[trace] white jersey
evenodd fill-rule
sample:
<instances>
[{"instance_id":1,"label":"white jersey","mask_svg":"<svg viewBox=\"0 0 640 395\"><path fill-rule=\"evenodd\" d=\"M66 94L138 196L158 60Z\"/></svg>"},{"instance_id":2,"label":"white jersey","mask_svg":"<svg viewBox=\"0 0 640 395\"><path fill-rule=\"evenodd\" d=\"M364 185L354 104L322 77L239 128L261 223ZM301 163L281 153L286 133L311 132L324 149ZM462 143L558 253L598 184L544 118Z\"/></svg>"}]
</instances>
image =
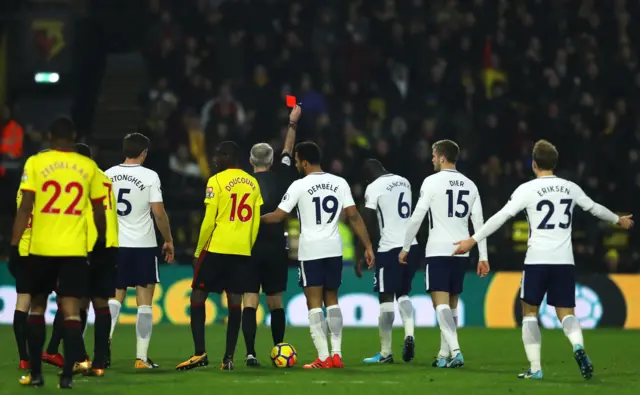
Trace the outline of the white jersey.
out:
<instances>
[{"instance_id":1,"label":"white jersey","mask_svg":"<svg viewBox=\"0 0 640 395\"><path fill-rule=\"evenodd\" d=\"M289 213L297 206L298 216L300 223L300 234L298 250L298 260L303 261L342 256L342 242L338 227L341 211L345 208L355 205L349 185L344 178L328 173L319 172L307 174L309 175L292 183L277 208Z\"/></svg>"},{"instance_id":2,"label":"white jersey","mask_svg":"<svg viewBox=\"0 0 640 395\"><path fill-rule=\"evenodd\" d=\"M456 248L454 242L469 238L469 222L470 216L475 230L480 228L484 224L481 201L476 184L460 172L453 170L441 170L425 179L421 187L420 194L415 211L426 212L429 224L429 234L425 253L425 257L451 256ZM487 260L486 241L478 244L480 260ZM405 238L405 248L407 240Z\"/></svg>"},{"instance_id":3,"label":"white jersey","mask_svg":"<svg viewBox=\"0 0 640 395\"><path fill-rule=\"evenodd\" d=\"M479 240L485 238L496 230L510 218L525 210L529 225L529 236L525 264L574 264L572 241L572 222L573 210L576 205L602 219L614 223L618 223L618 216L589 198L578 185L570 181L554 176L546 176L532 180L521 185L515 190L507 204L486 223L484 227L478 230L472 238Z\"/></svg>"},{"instance_id":4,"label":"white jersey","mask_svg":"<svg viewBox=\"0 0 640 395\"><path fill-rule=\"evenodd\" d=\"M412 194L410 182L406 178L393 174L386 174L379 177L367 186L365 193L365 207L376 211L380 230L380 240L378 248L378 252L385 252L403 246L405 229L411 214L412 204ZM411 245L417 244L415 237Z\"/></svg>"},{"instance_id":5,"label":"white jersey","mask_svg":"<svg viewBox=\"0 0 640 395\"><path fill-rule=\"evenodd\" d=\"M151 217L151 203L163 202L160 180L157 173L140 165L130 165L123 164L110 168L105 172L113 184L113 191L116 198L119 229L119 247L137 247L142 248L157 247L157 241L153 221Z\"/></svg>"}]
</instances>

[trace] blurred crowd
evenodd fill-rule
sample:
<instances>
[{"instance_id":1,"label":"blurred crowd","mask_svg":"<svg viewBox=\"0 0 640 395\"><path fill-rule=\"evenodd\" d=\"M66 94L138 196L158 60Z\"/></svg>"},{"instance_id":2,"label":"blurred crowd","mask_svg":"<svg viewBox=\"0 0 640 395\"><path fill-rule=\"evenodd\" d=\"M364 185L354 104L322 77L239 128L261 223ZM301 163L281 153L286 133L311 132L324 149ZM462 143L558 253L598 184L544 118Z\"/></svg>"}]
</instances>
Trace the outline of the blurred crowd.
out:
<instances>
[{"instance_id":1,"label":"blurred crowd","mask_svg":"<svg viewBox=\"0 0 640 395\"><path fill-rule=\"evenodd\" d=\"M148 113L147 131L158 144L151 156L162 180L176 196L167 202L185 255L198 234L204 181L211 174L210 159L213 148L220 140L235 140L248 151L254 142L268 141L278 150L286 130L288 111L283 102L286 94L296 95L304 110L297 140L313 139L324 148L324 170L346 177L360 203L364 189L360 163L367 157L379 158L389 170L409 178L416 192L425 177L432 173L430 144L442 138L454 139L463 149L459 169L478 183L487 219L505 203L516 186L532 177L530 155L533 141L544 137L557 145L561 155L558 174L579 183L593 199L618 212L640 212L640 72L636 49L640 46L640 2L628 0L325 0L150 0L145 24L149 27L142 48L148 69L149 83L141 98ZM580 268L589 272L640 272L640 246L636 231L628 235L579 212L574 217L576 259ZM492 268L519 270L526 241L526 220L522 216L489 239Z\"/></svg>"}]
</instances>

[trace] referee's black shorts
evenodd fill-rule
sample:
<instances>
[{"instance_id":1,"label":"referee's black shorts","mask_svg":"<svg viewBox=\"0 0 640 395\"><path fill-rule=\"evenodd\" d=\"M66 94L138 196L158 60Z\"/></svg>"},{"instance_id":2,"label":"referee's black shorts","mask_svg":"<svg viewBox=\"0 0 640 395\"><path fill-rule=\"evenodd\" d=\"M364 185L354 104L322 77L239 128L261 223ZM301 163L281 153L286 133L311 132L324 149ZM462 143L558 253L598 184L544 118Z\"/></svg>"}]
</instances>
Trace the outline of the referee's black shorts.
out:
<instances>
[{"instance_id":1,"label":"referee's black shorts","mask_svg":"<svg viewBox=\"0 0 640 395\"><path fill-rule=\"evenodd\" d=\"M250 293L259 293L261 289L263 293L270 295L284 292L286 290L288 278L288 257L286 249L254 249L252 252L252 263L251 268L248 274L247 280Z\"/></svg>"},{"instance_id":2,"label":"referee's black shorts","mask_svg":"<svg viewBox=\"0 0 640 395\"><path fill-rule=\"evenodd\" d=\"M195 265L194 270L194 276L192 284L192 289L200 289L210 293L221 293L224 291L235 294L241 294L249 292L249 284L247 280L251 269L251 256L223 254L202 251L200 256Z\"/></svg>"},{"instance_id":3,"label":"referee's black shorts","mask_svg":"<svg viewBox=\"0 0 640 395\"><path fill-rule=\"evenodd\" d=\"M101 298L106 299L115 297L116 269L116 264L118 257L118 248L114 247L106 248L102 247L94 249L89 258L89 283L88 292L86 296L90 298Z\"/></svg>"},{"instance_id":4,"label":"referee's black shorts","mask_svg":"<svg viewBox=\"0 0 640 395\"><path fill-rule=\"evenodd\" d=\"M29 256L20 256L9 260L8 264L8 268L10 273L15 280L16 286L16 292L19 294L30 294L28 271Z\"/></svg>"}]
</instances>

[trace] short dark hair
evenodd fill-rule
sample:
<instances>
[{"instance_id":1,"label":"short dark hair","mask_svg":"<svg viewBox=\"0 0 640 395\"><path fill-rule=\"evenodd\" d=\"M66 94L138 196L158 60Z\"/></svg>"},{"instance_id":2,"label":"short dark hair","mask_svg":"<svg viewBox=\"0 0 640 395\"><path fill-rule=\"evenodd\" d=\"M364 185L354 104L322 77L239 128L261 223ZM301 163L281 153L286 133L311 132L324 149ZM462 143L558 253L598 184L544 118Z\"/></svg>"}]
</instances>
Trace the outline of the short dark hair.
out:
<instances>
[{"instance_id":1,"label":"short dark hair","mask_svg":"<svg viewBox=\"0 0 640 395\"><path fill-rule=\"evenodd\" d=\"M92 155L90 147L86 144L82 143L76 143L74 146L74 150L75 152L80 154L89 158L92 158Z\"/></svg>"},{"instance_id":2,"label":"short dark hair","mask_svg":"<svg viewBox=\"0 0 640 395\"><path fill-rule=\"evenodd\" d=\"M454 141L450 140L439 140L432 145L433 151L439 155L444 156L447 162L454 164L457 162L459 156L460 150L458 145Z\"/></svg>"},{"instance_id":3,"label":"short dark hair","mask_svg":"<svg viewBox=\"0 0 640 395\"><path fill-rule=\"evenodd\" d=\"M144 151L148 149L150 144L150 140L144 135L140 133L131 133L126 135L123 141L123 155L127 158L138 158L142 153Z\"/></svg>"},{"instance_id":4,"label":"short dark hair","mask_svg":"<svg viewBox=\"0 0 640 395\"><path fill-rule=\"evenodd\" d=\"M231 141L223 141L216 148L214 156L216 157L216 161L221 171L229 168L238 166L239 162L239 158L240 148L235 142Z\"/></svg>"},{"instance_id":5,"label":"short dark hair","mask_svg":"<svg viewBox=\"0 0 640 395\"><path fill-rule=\"evenodd\" d=\"M295 151L297 153L299 161L306 161L313 165L319 165L322 159L322 153L320 148L315 142L307 141L296 144Z\"/></svg>"},{"instance_id":6,"label":"short dark hair","mask_svg":"<svg viewBox=\"0 0 640 395\"><path fill-rule=\"evenodd\" d=\"M65 116L60 116L53 121L50 126L49 130L52 140L73 141L75 137L76 128L74 123L69 117Z\"/></svg>"},{"instance_id":7,"label":"short dark hair","mask_svg":"<svg viewBox=\"0 0 640 395\"><path fill-rule=\"evenodd\" d=\"M559 156L559 154L555 146L546 140L540 140L535 143L533 150L532 158L539 170L553 170L556 168Z\"/></svg>"}]
</instances>

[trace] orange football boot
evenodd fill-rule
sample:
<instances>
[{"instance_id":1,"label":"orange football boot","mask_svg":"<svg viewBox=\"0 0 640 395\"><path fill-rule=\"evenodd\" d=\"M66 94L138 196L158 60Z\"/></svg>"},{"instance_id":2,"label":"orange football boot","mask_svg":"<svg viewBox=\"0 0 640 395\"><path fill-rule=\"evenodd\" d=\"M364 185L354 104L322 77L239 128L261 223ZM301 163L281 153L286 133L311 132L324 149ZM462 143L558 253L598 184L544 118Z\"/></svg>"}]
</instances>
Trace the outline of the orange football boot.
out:
<instances>
[{"instance_id":1,"label":"orange football boot","mask_svg":"<svg viewBox=\"0 0 640 395\"><path fill-rule=\"evenodd\" d=\"M313 362L308 364L306 364L302 367L305 369L328 369L333 368L333 361L331 357L330 357L323 361L318 358Z\"/></svg>"},{"instance_id":2,"label":"orange football boot","mask_svg":"<svg viewBox=\"0 0 640 395\"><path fill-rule=\"evenodd\" d=\"M334 354L332 358L332 367L335 368L344 368L344 365L341 356L338 354Z\"/></svg>"}]
</instances>

